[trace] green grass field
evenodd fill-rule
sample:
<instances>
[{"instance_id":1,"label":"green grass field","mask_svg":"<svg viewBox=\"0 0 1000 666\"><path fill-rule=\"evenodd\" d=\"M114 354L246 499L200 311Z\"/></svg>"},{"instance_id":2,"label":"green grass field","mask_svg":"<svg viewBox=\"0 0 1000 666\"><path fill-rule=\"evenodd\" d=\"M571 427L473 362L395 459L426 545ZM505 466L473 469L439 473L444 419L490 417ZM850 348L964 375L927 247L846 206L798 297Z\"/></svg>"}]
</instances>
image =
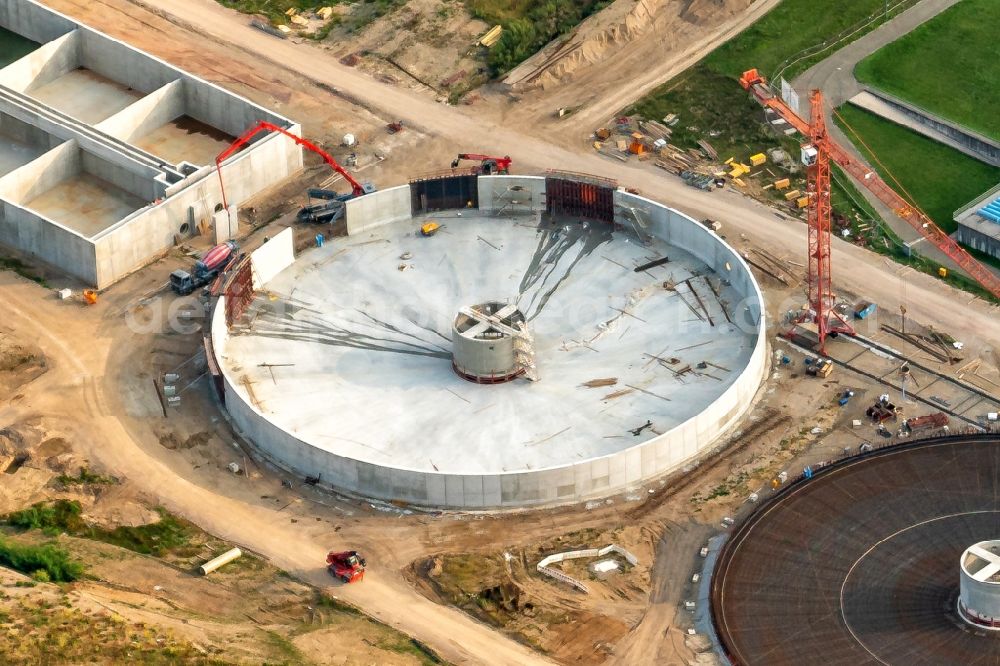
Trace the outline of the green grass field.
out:
<instances>
[{"instance_id":1,"label":"green grass field","mask_svg":"<svg viewBox=\"0 0 1000 666\"><path fill-rule=\"evenodd\" d=\"M858 64L855 73L859 80L995 139L1000 139L1000 50L997 45L996 27L1000 25L1000 3L996 0L963 0L902 38L884 47Z\"/></svg>"},{"instance_id":2,"label":"green grass field","mask_svg":"<svg viewBox=\"0 0 1000 666\"><path fill-rule=\"evenodd\" d=\"M849 32L871 17L881 16L884 5L883 0L786 0L738 36L713 51L703 62L712 70L736 78L745 70L756 67L769 76L775 74L779 67L800 54ZM794 64L789 64L784 71L785 78L789 79L832 53L832 49L823 51ZM877 20L871 26L859 30L838 46L847 44L880 25L881 21ZM906 0L896 11L915 4L915 0ZM901 4L897 0L888 4L895 6Z\"/></svg>"},{"instance_id":3,"label":"green grass field","mask_svg":"<svg viewBox=\"0 0 1000 666\"><path fill-rule=\"evenodd\" d=\"M584 19L610 4L610 0L465 0L465 4L473 16L489 23L502 24L504 31L499 41L489 52L488 60L495 74L500 74L508 71L534 54L552 40L571 31Z\"/></svg>"},{"instance_id":4,"label":"green grass field","mask_svg":"<svg viewBox=\"0 0 1000 666\"><path fill-rule=\"evenodd\" d=\"M888 173L896 176L918 205L940 226L948 232L954 231L955 225L952 216L955 210L1000 181L1000 168L992 167L932 140L850 105L845 105L838 109L839 116L835 120L886 181L896 187ZM855 130L867 146L861 144L847 126ZM872 157L873 151L884 166L880 166Z\"/></svg>"},{"instance_id":5,"label":"green grass field","mask_svg":"<svg viewBox=\"0 0 1000 666\"><path fill-rule=\"evenodd\" d=\"M674 143L684 147L693 147L698 138L706 138L721 152L741 158L779 144L762 126L760 106L748 101L737 80L744 70L756 67L769 77L780 69L787 80L831 54L820 45L848 32L841 45L846 44L878 26L881 20L865 28L857 27L875 15L881 15L883 0L786 0L745 31L718 48L697 64L653 91L626 111L656 120L669 113L679 113L681 120L674 136ZM889 4L897 7L897 13L917 0L897 1ZM720 133L715 137L705 136L710 129Z\"/></svg>"}]
</instances>

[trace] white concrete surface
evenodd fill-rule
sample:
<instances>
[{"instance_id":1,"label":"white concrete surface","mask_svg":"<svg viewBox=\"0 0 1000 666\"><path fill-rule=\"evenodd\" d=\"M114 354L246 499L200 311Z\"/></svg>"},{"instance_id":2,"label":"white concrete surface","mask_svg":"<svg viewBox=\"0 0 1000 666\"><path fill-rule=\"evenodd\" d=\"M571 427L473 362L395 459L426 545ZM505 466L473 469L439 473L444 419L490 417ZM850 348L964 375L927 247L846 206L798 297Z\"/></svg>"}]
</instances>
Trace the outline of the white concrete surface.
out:
<instances>
[{"instance_id":1,"label":"white concrete surface","mask_svg":"<svg viewBox=\"0 0 1000 666\"><path fill-rule=\"evenodd\" d=\"M403 185L376 192L346 201L345 218L348 235L353 236L375 228L381 226L410 219L412 212L412 203L409 185Z\"/></svg>"},{"instance_id":2,"label":"white concrete surface","mask_svg":"<svg viewBox=\"0 0 1000 666\"><path fill-rule=\"evenodd\" d=\"M260 290L276 276L294 263L294 238L293 229L289 227L279 233L251 253L253 289Z\"/></svg>"},{"instance_id":3,"label":"white concrete surface","mask_svg":"<svg viewBox=\"0 0 1000 666\"><path fill-rule=\"evenodd\" d=\"M255 302L250 329L228 333L218 306L211 335L225 378L227 408L240 429L273 459L303 475L320 476L324 484L368 496L450 508L493 508L565 503L624 491L669 472L706 450L747 410L767 365L759 289L743 261L711 231L674 211L639 197L623 202L650 210L649 232L673 239L643 247L630 233L611 233L599 222L538 231L536 217L488 218L468 209L433 215L445 227L433 238L419 237L420 218L381 226L310 251L265 286L267 296ZM541 381L477 386L461 379L451 370L449 331L458 307L488 299L515 300L530 319ZM699 307L683 281L696 273L709 274L711 266L727 278L720 291L736 324L729 324L704 276L691 281L715 321L715 327L696 317L678 294L662 287L670 279L693 308ZM680 359L674 370L706 360L722 366L679 377L647 354ZM639 274L631 268L666 254L672 261ZM584 381L616 376L616 386L584 389ZM649 420L652 427L631 434Z\"/></svg>"}]
</instances>

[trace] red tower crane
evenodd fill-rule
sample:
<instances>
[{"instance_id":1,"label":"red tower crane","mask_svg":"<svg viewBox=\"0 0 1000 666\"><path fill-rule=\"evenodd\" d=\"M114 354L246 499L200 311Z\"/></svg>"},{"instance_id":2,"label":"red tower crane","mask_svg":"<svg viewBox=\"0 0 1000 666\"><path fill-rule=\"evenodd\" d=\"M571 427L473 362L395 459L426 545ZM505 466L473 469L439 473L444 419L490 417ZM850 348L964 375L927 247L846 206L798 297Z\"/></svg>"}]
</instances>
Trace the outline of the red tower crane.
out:
<instances>
[{"instance_id":1,"label":"red tower crane","mask_svg":"<svg viewBox=\"0 0 1000 666\"><path fill-rule=\"evenodd\" d=\"M818 330L819 352L825 356L825 343L827 335L843 333L854 335L854 329L843 316L834 309L835 296L832 290L831 265L831 221L832 215L831 192L830 155L831 140L828 135L823 109L822 93L816 89L811 96L811 122L808 135L810 143L802 147L802 162L808 167L808 231L809 265L808 277L809 295L809 306Z\"/></svg>"},{"instance_id":2,"label":"red tower crane","mask_svg":"<svg viewBox=\"0 0 1000 666\"><path fill-rule=\"evenodd\" d=\"M980 263L940 228L913 202L909 201L894 190L875 172L861 162L855 159L842 147L827 137L826 142L829 157L854 178L856 182L874 194L882 203L886 205L953 261L996 298L1000 299L1000 278ZM742 87L750 92L764 107L771 109L798 131L806 136L812 136L812 126L796 114L787 104L774 94L764 78L755 68L745 72L739 81ZM812 107L813 115L822 110L813 103Z\"/></svg>"},{"instance_id":3,"label":"red tower crane","mask_svg":"<svg viewBox=\"0 0 1000 666\"><path fill-rule=\"evenodd\" d=\"M258 124L248 130L217 156L215 162L219 178L224 207L228 211L228 205L221 170L221 163L243 148L258 134L262 132L277 132L290 138L297 144L317 154L333 169L346 179L352 189L352 197L363 196L366 192L364 187L330 155L325 151L313 143L278 126L265 121L259 121Z\"/></svg>"}]
</instances>

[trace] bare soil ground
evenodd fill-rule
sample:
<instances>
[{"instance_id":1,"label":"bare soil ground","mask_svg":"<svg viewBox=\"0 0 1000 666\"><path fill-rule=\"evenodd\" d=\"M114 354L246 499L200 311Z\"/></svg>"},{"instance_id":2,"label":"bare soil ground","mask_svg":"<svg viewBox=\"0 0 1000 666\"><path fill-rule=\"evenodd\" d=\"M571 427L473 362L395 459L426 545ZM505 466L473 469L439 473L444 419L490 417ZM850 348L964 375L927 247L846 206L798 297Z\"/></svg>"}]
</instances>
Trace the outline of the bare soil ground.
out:
<instances>
[{"instance_id":1,"label":"bare soil ground","mask_svg":"<svg viewBox=\"0 0 1000 666\"><path fill-rule=\"evenodd\" d=\"M0 397L13 396L19 387L33 380L45 372L46 366L44 358L37 349L31 345L29 341L15 338L13 330L3 325L0 329Z\"/></svg>"},{"instance_id":2,"label":"bare soil ground","mask_svg":"<svg viewBox=\"0 0 1000 666\"><path fill-rule=\"evenodd\" d=\"M327 664L378 663L406 666L432 662L430 657L404 637L297 581L250 553L206 578L196 575L192 564L219 552L220 542L205 536L188 557L163 560L138 554L112 545L63 536L54 542L87 565L87 581L64 585L31 583L29 577L0 568L0 651L6 663L107 663L172 661L176 663L304 663ZM7 537L26 544L50 541L36 531Z\"/></svg>"},{"instance_id":3,"label":"bare soil ground","mask_svg":"<svg viewBox=\"0 0 1000 666\"><path fill-rule=\"evenodd\" d=\"M524 546L506 548L503 543L493 542L486 553L439 554L413 562L408 570L411 581L431 599L456 606L564 663L602 664L614 650L614 645L640 620L645 606L657 532L648 526L608 526L603 529L593 528L552 537ZM593 560L569 560L553 567L585 583L590 591L585 593L538 573L535 565L549 554L585 548L600 548L613 543L625 547L640 560L634 568L618 558L623 565L623 571L602 579L591 575L586 568Z\"/></svg>"},{"instance_id":4,"label":"bare soil ground","mask_svg":"<svg viewBox=\"0 0 1000 666\"><path fill-rule=\"evenodd\" d=\"M349 24L336 28L319 44L347 64L353 63L381 80L427 91L455 102L467 91L486 81L489 77L484 48L475 46L477 41L491 26L470 16L464 5L457 0L410 0L401 7L377 19L359 31L348 31Z\"/></svg>"}]
</instances>

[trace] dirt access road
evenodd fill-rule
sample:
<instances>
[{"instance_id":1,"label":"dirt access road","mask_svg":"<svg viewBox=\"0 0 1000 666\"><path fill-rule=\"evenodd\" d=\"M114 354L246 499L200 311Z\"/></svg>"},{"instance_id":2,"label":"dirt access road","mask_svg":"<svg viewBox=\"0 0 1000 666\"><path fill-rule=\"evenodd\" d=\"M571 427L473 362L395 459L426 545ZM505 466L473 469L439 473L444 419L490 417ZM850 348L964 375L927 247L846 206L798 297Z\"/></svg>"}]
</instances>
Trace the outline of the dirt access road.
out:
<instances>
[{"instance_id":1,"label":"dirt access road","mask_svg":"<svg viewBox=\"0 0 1000 666\"><path fill-rule=\"evenodd\" d=\"M521 92L516 85L517 101L513 102L504 94L484 95L484 101L502 121L511 126L530 126L562 141L581 141L631 101L641 97L702 59L717 46L742 31L778 4L780 0L756 0L752 3L730 0L706 2L702 0L645 0L634 3L629 0L613 5L590 17L570 35L563 38L576 47L572 55L546 68L543 77L551 81ZM548 52L543 51L516 68L536 70L547 60ZM558 119L555 112L563 106L574 109L570 116ZM564 63L574 56L577 62L571 66Z\"/></svg>"}]
</instances>

